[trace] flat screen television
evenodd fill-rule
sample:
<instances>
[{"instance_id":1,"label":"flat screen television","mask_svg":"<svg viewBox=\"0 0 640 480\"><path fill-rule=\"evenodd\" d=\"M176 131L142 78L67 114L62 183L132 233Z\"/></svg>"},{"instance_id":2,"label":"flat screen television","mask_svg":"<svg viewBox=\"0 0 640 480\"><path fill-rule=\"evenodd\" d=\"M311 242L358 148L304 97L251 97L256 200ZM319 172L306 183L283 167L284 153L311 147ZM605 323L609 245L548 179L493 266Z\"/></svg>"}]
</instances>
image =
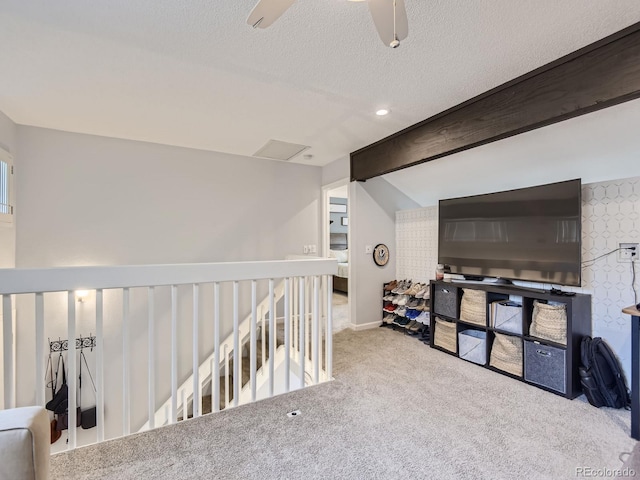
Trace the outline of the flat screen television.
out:
<instances>
[{"instance_id":1,"label":"flat screen television","mask_svg":"<svg viewBox=\"0 0 640 480\"><path fill-rule=\"evenodd\" d=\"M488 194L440 200L439 205L439 225L438 262L447 265L449 273L477 276L576 286L581 286L581 179Z\"/></svg>"}]
</instances>

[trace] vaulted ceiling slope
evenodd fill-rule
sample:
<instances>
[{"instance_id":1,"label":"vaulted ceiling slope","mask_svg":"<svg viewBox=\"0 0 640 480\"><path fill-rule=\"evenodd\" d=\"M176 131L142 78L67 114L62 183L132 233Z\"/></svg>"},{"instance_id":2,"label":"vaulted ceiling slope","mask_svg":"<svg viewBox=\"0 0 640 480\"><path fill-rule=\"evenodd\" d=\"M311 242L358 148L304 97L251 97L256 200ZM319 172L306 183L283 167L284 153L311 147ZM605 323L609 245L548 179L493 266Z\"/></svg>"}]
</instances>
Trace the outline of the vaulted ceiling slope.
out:
<instances>
[{"instance_id":1,"label":"vaulted ceiling slope","mask_svg":"<svg viewBox=\"0 0 640 480\"><path fill-rule=\"evenodd\" d=\"M365 3L342 0L299 1L267 30L252 29L244 23L256 0L217 1L189 0L112 0L108 2L78 2L74 0L1 0L0 5L0 110L20 124L246 155L252 155L271 138L312 147L291 161L323 165L630 25L640 20L640 3L636 0L543 0L516 3L511 0L406 0L410 35L397 50L386 47L380 42ZM392 114L380 119L373 114L380 107L391 108Z\"/></svg>"}]
</instances>

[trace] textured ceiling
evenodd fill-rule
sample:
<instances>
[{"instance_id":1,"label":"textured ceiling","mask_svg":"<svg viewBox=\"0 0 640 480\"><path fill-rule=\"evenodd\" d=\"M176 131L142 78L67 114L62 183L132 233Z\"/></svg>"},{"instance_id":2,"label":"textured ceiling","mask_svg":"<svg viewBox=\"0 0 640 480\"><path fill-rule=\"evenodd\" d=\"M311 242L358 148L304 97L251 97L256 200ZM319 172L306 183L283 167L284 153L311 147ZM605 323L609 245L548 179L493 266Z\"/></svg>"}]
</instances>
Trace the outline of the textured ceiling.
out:
<instances>
[{"instance_id":1,"label":"textured ceiling","mask_svg":"<svg viewBox=\"0 0 640 480\"><path fill-rule=\"evenodd\" d=\"M78 132L247 155L251 155L270 139L309 145L313 158L295 157L294 162L323 165L640 20L639 0L406 0L410 36L395 51L381 44L365 3L330 0L299 1L267 30L254 30L244 23L256 0L85 0L0 0L0 109L17 123ZM385 105L393 112L383 119L372 112Z\"/></svg>"}]
</instances>

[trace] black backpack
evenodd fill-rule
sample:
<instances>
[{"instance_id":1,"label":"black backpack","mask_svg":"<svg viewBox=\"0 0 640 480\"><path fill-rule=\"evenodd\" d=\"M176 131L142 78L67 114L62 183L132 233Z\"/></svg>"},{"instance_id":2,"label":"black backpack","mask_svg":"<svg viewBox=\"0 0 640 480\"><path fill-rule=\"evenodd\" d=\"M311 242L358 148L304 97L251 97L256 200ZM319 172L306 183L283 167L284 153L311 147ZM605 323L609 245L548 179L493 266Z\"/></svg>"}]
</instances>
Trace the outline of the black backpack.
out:
<instances>
[{"instance_id":1,"label":"black backpack","mask_svg":"<svg viewBox=\"0 0 640 480\"><path fill-rule=\"evenodd\" d=\"M627 388L623 371L617 358L611 349L601 337L593 338L586 336L582 339L581 352L582 365L579 370L583 392L591 405L596 407L629 408L630 404L630 396Z\"/></svg>"}]
</instances>

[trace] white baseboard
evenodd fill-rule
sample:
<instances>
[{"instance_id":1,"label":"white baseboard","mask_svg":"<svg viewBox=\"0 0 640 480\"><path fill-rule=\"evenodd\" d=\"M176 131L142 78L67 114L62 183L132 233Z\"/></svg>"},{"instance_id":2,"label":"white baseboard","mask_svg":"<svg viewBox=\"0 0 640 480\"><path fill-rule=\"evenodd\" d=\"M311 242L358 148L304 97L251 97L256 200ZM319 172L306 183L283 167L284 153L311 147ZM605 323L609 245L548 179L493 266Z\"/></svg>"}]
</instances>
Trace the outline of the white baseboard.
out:
<instances>
[{"instance_id":1,"label":"white baseboard","mask_svg":"<svg viewBox=\"0 0 640 480\"><path fill-rule=\"evenodd\" d=\"M381 325L381 321L376 321L378 322L372 322L358 325L350 324L349 327L350 328L355 331L359 331L364 330L376 328L380 326Z\"/></svg>"}]
</instances>

